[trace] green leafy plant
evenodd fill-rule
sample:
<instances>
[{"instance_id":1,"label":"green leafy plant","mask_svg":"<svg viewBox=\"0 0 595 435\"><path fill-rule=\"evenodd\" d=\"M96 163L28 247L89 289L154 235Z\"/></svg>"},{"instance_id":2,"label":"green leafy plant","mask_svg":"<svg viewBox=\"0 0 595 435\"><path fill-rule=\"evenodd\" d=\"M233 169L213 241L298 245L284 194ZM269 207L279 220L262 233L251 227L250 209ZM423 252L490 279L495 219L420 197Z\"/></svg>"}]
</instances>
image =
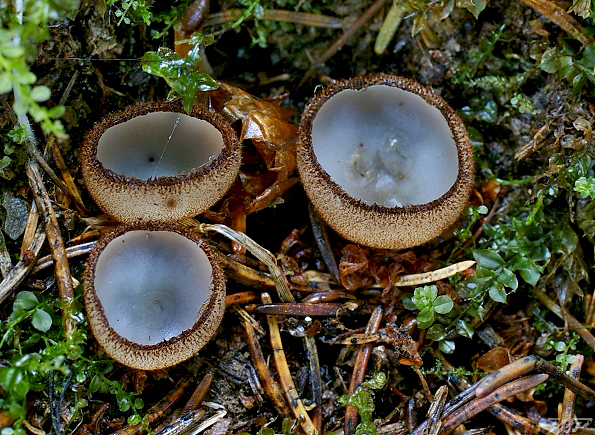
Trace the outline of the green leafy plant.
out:
<instances>
[{"instance_id":1,"label":"green leafy plant","mask_svg":"<svg viewBox=\"0 0 595 435\"><path fill-rule=\"evenodd\" d=\"M587 46L583 50L582 55L571 48L566 43L561 49L555 48L550 48L545 51L541 57L539 68L548 73L557 73L560 78L568 80L572 85L575 95L588 84L590 84L589 88L592 90L595 84L595 43Z\"/></svg>"},{"instance_id":2,"label":"green leafy plant","mask_svg":"<svg viewBox=\"0 0 595 435\"><path fill-rule=\"evenodd\" d=\"M436 314L447 314L453 309L454 303L452 299L446 295L438 295L438 290L436 285L428 285L430 286L419 287L415 289L413 297L403 299L403 303L406 308L412 310L419 310L417 317L418 323L418 327L424 329L429 328L434 322Z\"/></svg>"},{"instance_id":3,"label":"green leafy plant","mask_svg":"<svg viewBox=\"0 0 595 435\"><path fill-rule=\"evenodd\" d=\"M3 16L3 25L0 31L0 93L6 93L12 91L14 96L13 109L17 115L29 115L37 122L41 123L42 128L48 133L52 133L60 137L65 137L63 126L58 119L64 114L64 106L57 106L49 108L39 104L47 101L51 95L51 90L45 85L35 85L37 78L30 70L29 65L36 57L38 44L49 37L48 27L49 23L64 17L78 9L79 0L60 0L56 1L40 0L41 1L18 2L22 8L1 6L0 12Z\"/></svg>"},{"instance_id":4,"label":"green leafy plant","mask_svg":"<svg viewBox=\"0 0 595 435\"><path fill-rule=\"evenodd\" d=\"M189 40L179 41L179 43L188 43L194 46L185 59L170 49L162 46L157 52L146 52L142 59L142 67L145 72L164 78L171 89L167 99L172 100L180 98L186 111L191 112L196 97L199 92L204 92L218 88L218 83L207 74L199 71L198 66L201 60L200 54L201 46L212 44L215 40L209 35L194 34Z\"/></svg>"},{"instance_id":5,"label":"green leafy plant","mask_svg":"<svg viewBox=\"0 0 595 435\"><path fill-rule=\"evenodd\" d=\"M587 198L595 198L595 178L591 177L585 177L583 176L576 180L573 190L579 194L580 198L584 199Z\"/></svg>"},{"instance_id":6,"label":"green leafy plant","mask_svg":"<svg viewBox=\"0 0 595 435\"><path fill-rule=\"evenodd\" d=\"M131 24L133 22L141 22L147 25L151 25L152 14L150 10L150 5L144 0L107 0L107 5L115 7L114 14L118 20L117 25L121 25L123 23L127 25Z\"/></svg>"},{"instance_id":7,"label":"green leafy plant","mask_svg":"<svg viewBox=\"0 0 595 435\"><path fill-rule=\"evenodd\" d=\"M378 390L382 388L386 381L386 374L382 372L378 372L370 379L364 382L357 388L353 394L340 396L337 401L344 406L353 406L357 409L361 420L356 429L356 435L377 435L377 430L373 422L372 417L375 407L373 390Z\"/></svg>"}]
</instances>

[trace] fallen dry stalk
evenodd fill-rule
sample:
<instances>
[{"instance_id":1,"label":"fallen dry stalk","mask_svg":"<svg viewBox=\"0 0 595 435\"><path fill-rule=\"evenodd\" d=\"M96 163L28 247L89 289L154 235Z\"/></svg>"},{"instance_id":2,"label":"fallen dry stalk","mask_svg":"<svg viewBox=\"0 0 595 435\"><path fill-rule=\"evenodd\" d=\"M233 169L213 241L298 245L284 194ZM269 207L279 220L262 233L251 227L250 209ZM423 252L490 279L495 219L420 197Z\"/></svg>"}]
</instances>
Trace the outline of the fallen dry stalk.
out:
<instances>
[{"instance_id":1,"label":"fallen dry stalk","mask_svg":"<svg viewBox=\"0 0 595 435\"><path fill-rule=\"evenodd\" d=\"M372 344L362 344L357 354L353 369L353 373L349 385L348 394L353 394L358 386L362 384L364 380L365 374L372 348ZM355 434L358 421L358 409L352 406L347 406L345 411L344 428L345 435L351 435ZM365 330L365 334L376 334L378 330L383 317L383 311L381 307L377 307L373 314L371 315Z\"/></svg>"},{"instance_id":2,"label":"fallen dry stalk","mask_svg":"<svg viewBox=\"0 0 595 435\"><path fill-rule=\"evenodd\" d=\"M7 276L12 268L12 263L9 252L6 247L6 244L3 232L0 229L0 272L3 278Z\"/></svg>"},{"instance_id":3,"label":"fallen dry stalk","mask_svg":"<svg viewBox=\"0 0 595 435\"><path fill-rule=\"evenodd\" d=\"M263 385L266 395L279 413L281 415L288 416L292 413L286 403L282 392L277 383L271 375L260 345L254 329L249 321L244 321L243 324L246 331L247 343L249 344L254 363Z\"/></svg>"},{"instance_id":4,"label":"fallen dry stalk","mask_svg":"<svg viewBox=\"0 0 595 435\"><path fill-rule=\"evenodd\" d=\"M65 302L62 312L66 338L69 339L74 331L74 327L70 313L70 304L74 298L74 292L70 270L64 244L55 214L52 207L50 199L43 183L39 169L36 163L29 161L26 166L26 171L29 181L37 206L41 212L43 217L45 231L48 239L48 243L55 263L55 267L56 279L60 298Z\"/></svg>"},{"instance_id":5,"label":"fallen dry stalk","mask_svg":"<svg viewBox=\"0 0 595 435\"><path fill-rule=\"evenodd\" d=\"M562 406L562 410L559 421L558 432L561 435L572 435L573 433L574 414L576 399L576 393L567 388L564 390L564 396ZM580 377L581 370L584 359L583 355L577 354L579 355L575 355L575 360L570 367L570 376L574 379L578 381Z\"/></svg>"},{"instance_id":6,"label":"fallen dry stalk","mask_svg":"<svg viewBox=\"0 0 595 435\"><path fill-rule=\"evenodd\" d=\"M279 327L276 316L268 315L267 322L269 327L271 346L277 370L284 393L288 403L297 421L307 435L317 435L318 433L300 399L289 370L280 335ZM266 304L273 302L268 294L264 292L261 296L262 302Z\"/></svg>"},{"instance_id":7,"label":"fallen dry stalk","mask_svg":"<svg viewBox=\"0 0 595 435\"><path fill-rule=\"evenodd\" d=\"M66 248L66 254L67 258L72 258L77 256L86 255L90 253L93 249L96 243L97 242L93 241ZM48 267L54 263L53 257L50 255L40 258L35 264L35 266L30 273L34 274Z\"/></svg>"},{"instance_id":8,"label":"fallen dry stalk","mask_svg":"<svg viewBox=\"0 0 595 435\"><path fill-rule=\"evenodd\" d=\"M282 22L287 22L304 25L304 26L335 29L341 28L343 23L341 19L329 16L317 14L284 10L265 9L261 19L266 20ZM229 22L235 22L244 13L244 9L227 9L227 10L209 15L206 19L204 26L209 27L222 24Z\"/></svg>"}]
</instances>

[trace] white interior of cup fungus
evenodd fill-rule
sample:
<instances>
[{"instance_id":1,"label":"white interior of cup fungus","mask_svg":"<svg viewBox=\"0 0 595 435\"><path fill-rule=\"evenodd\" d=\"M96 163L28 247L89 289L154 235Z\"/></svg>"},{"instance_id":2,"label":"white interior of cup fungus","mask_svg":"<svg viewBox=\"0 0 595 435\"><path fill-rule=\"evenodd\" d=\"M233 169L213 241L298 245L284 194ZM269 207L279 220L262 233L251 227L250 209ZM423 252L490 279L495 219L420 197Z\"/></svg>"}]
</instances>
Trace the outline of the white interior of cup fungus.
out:
<instances>
[{"instance_id":1,"label":"white interior of cup fungus","mask_svg":"<svg viewBox=\"0 0 595 435\"><path fill-rule=\"evenodd\" d=\"M132 342L144 345L156 344L173 337L193 327L198 318L200 309L212 293L212 268L206 255L196 243L175 232L157 231L130 231L112 240L100 255L96 266L94 283L96 294L102 305L110 326L121 336Z\"/></svg>"},{"instance_id":2,"label":"white interior of cup fungus","mask_svg":"<svg viewBox=\"0 0 595 435\"><path fill-rule=\"evenodd\" d=\"M370 204L376 204L388 207L400 207L408 205L424 204L439 198L449 190L457 178L458 166L457 148L446 120L439 110L425 102L421 97L398 88L380 85L375 85L362 90L344 90L333 96L321 106L312 123L312 142L315 155L322 168L351 196Z\"/></svg>"},{"instance_id":3,"label":"white interior of cup fungus","mask_svg":"<svg viewBox=\"0 0 595 435\"><path fill-rule=\"evenodd\" d=\"M206 121L176 112L153 112L129 120L109 128L100 138L97 148L97 159L107 168L118 174L143 180L166 176L173 176L186 173L201 166L220 153L224 145L221 133L212 125Z\"/></svg>"}]
</instances>

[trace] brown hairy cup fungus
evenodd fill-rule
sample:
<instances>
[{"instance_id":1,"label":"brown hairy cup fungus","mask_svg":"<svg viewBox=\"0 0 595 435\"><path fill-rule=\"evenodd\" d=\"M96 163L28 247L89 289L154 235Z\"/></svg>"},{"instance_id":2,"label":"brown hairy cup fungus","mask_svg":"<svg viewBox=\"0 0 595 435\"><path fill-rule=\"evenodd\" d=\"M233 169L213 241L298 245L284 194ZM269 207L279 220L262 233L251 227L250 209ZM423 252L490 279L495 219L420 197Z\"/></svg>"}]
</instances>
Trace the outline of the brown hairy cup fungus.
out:
<instances>
[{"instance_id":1,"label":"brown hairy cup fungus","mask_svg":"<svg viewBox=\"0 0 595 435\"><path fill-rule=\"evenodd\" d=\"M438 236L457 220L467 203L474 178L474 168L472 148L465 127L460 119L444 100L429 89L408 79L389 75L377 75L338 82L316 95L304 112L299 128L300 143L297 149L298 168L305 191L323 219L342 236L354 242L373 247L391 249L403 249L422 244Z\"/></svg>"},{"instance_id":2,"label":"brown hairy cup fungus","mask_svg":"<svg viewBox=\"0 0 595 435\"><path fill-rule=\"evenodd\" d=\"M241 161L241 147L234 131L220 115L210 112L195 110L187 116L181 105L168 103L153 103L138 105L108 117L93 127L86 137L82 153L82 171L88 191L101 209L121 222L154 221L162 222L174 221L201 213L220 200L236 178Z\"/></svg>"},{"instance_id":3,"label":"brown hairy cup fungus","mask_svg":"<svg viewBox=\"0 0 595 435\"><path fill-rule=\"evenodd\" d=\"M84 300L91 330L99 343L111 357L125 365L139 369L154 370L174 365L189 358L206 344L215 333L223 317L225 306L225 281L223 272L212 248L197 235L177 225L157 224L150 223L118 226L98 241L88 260L84 277Z\"/></svg>"}]
</instances>

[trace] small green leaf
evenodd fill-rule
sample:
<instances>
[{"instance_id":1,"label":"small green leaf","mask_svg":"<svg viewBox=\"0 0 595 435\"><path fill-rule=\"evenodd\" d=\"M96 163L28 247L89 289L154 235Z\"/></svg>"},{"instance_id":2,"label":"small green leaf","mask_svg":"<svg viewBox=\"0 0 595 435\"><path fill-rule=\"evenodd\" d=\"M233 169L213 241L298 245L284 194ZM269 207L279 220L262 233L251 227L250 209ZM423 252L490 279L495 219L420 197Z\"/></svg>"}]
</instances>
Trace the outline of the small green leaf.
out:
<instances>
[{"instance_id":1,"label":"small green leaf","mask_svg":"<svg viewBox=\"0 0 595 435\"><path fill-rule=\"evenodd\" d=\"M34 101L38 102L42 102L46 101L50 98L51 94L51 90L46 86L35 86L35 87L31 89L30 96Z\"/></svg>"},{"instance_id":2,"label":"small green leaf","mask_svg":"<svg viewBox=\"0 0 595 435\"><path fill-rule=\"evenodd\" d=\"M37 308L34 312L32 318L32 323L33 327L42 332L47 332L50 328L52 324L52 320L50 315L45 311L41 309Z\"/></svg>"},{"instance_id":3,"label":"small green leaf","mask_svg":"<svg viewBox=\"0 0 595 435\"><path fill-rule=\"evenodd\" d=\"M496 252L492 250L482 249L475 249L473 252L473 256L478 265L485 268L494 270L500 268L504 263L504 259Z\"/></svg>"},{"instance_id":4,"label":"small green leaf","mask_svg":"<svg viewBox=\"0 0 595 435\"><path fill-rule=\"evenodd\" d=\"M518 287L518 280L515 273L507 268L503 268L500 272L497 278L497 281L510 288L515 291Z\"/></svg>"},{"instance_id":5,"label":"small green leaf","mask_svg":"<svg viewBox=\"0 0 595 435\"><path fill-rule=\"evenodd\" d=\"M495 284L491 285L488 292L491 299L497 302L504 303L506 303L507 295L503 285L499 283L493 283Z\"/></svg>"},{"instance_id":6,"label":"small green leaf","mask_svg":"<svg viewBox=\"0 0 595 435\"><path fill-rule=\"evenodd\" d=\"M425 336L431 340L438 341L443 340L446 332L444 326L439 324L434 324L428 329Z\"/></svg>"},{"instance_id":7,"label":"small green leaf","mask_svg":"<svg viewBox=\"0 0 595 435\"><path fill-rule=\"evenodd\" d=\"M12 78L10 72L6 71L5 71L0 74L0 94L8 92L12 90Z\"/></svg>"},{"instance_id":8,"label":"small green leaf","mask_svg":"<svg viewBox=\"0 0 595 435\"><path fill-rule=\"evenodd\" d=\"M413 302L411 298L406 297L406 298L403 299L402 302L405 308L409 310L416 310L417 308L416 304Z\"/></svg>"},{"instance_id":9,"label":"small green leaf","mask_svg":"<svg viewBox=\"0 0 595 435\"><path fill-rule=\"evenodd\" d=\"M434 311L432 307L424 307L419 313L417 317L418 323L418 327L422 329L425 329L431 326L434 321Z\"/></svg>"},{"instance_id":10,"label":"small green leaf","mask_svg":"<svg viewBox=\"0 0 595 435\"><path fill-rule=\"evenodd\" d=\"M461 319L459 319L456 323L456 330L459 335L466 337L470 339L472 338L474 333L474 329L468 323Z\"/></svg>"},{"instance_id":11,"label":"small green leaf","mask_svg":"<svg viewBox=\"0 0 595 435\"><path fill-rule=\"evenodd\" d=\"M454 305L453 300L449 296L445 295L441 295L436 298L433 304L434 310L436 313L443 314L449 313L452 309Z\"/></svg>"},{"instance_id":12,"label":"small green leaf","mask_svg":"<svg viewBox=\"0 0 595 435\"><path fill-rule=\"evenodd\" d=\"M21 291L16 297L13 306L13 310L30 310L37 306L39 302L35 294L29 291Z\"/></svg>"},{"instance_id":13,"label":"small green leaf","mask_svg":"<svg viewBox=\"0 0 595 435\"><path fill-rule=\"evenodd\" d=\"M439 348L443 353L447 354L451 354L453 353L455 349L455 345L454 341L448 340L444 340L439 343Z\"/></svg>"}]
</instances>

